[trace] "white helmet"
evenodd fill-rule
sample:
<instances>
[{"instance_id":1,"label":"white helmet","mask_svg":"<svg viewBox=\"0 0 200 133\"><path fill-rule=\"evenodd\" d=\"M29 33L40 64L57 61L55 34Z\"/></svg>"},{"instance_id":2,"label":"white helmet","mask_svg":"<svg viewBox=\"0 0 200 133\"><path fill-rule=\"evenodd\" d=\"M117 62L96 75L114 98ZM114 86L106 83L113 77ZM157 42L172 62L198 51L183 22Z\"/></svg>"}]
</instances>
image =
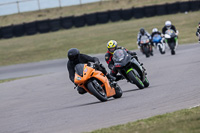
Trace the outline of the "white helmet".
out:
<instances>
[{"instance_id":1,"label":"white helmet","mask_svg":"<svg viewBox=\"0 0 200 133\"><path fill-rule=\"evenodd\" d=\"M171 22L172 21L166 21L165 24L166 27L170 27L172 25Z\"/></svg>"},{"instance_id":2,"label":"white helmet","mask_svg":"<svg viewBox=\"0 0 200 133\"><path fill-rule=\"evenodd\" d=\"M158 29L157 28L153 28L152 30L153 34L154 32L158 32Z\"/></svg>"}]
</instances>

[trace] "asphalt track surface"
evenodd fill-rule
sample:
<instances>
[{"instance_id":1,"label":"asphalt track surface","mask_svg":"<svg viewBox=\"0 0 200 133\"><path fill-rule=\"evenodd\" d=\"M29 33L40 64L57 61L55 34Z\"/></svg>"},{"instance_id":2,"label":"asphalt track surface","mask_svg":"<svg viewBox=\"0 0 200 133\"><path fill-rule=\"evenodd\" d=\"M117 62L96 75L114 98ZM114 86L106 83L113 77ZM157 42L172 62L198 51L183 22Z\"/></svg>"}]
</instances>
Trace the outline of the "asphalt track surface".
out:
<instances>
[{"instance_id":1,"label":"asphalt track surface","mask_svg":"<svg viewBox=\"0 0 200 133\"><path fill-rule=\"evenodd\" d=\"M66 68L66 59L19 65L4 67L0 67L1 80L3 74L5 78L25 76L40 75L32 77L26 78L0 84L0 133L78 133L125 123L142 119L161 114L195 106L200 104L200 66L200 44L192 44L190 45L183 45L179 46L176 52L176 55L172 56L168 50L164 56L155 51L154 57L147 58L138 51L136 51L141 62L143 62L148 74L147 76L150 82L150 87L140 90L134 85L126 82L125 80L119 82L119 84L123 90L123 96L119 99L110 98L107 102L101 102L90 94L79 95L76 90L73 89L73 85L69 80ZM104 55L99 54L98 56L104 63Z\"/></svg>"}]
</instances>

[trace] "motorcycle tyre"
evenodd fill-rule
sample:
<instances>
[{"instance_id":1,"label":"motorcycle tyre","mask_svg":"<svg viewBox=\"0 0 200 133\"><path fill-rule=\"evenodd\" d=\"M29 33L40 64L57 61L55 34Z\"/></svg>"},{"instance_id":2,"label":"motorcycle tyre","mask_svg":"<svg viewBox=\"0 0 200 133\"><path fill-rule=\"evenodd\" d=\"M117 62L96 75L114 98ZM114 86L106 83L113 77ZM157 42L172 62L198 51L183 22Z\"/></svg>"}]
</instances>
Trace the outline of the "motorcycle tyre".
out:
<instances>
[{"instance_id":1,"label":"motorcycle tyre","mask_svg":"<svg viewBox=\"0 0 200 133\"><path fill-rule=\"evenodd\" d=\"M130 71L127 75L128 77L132 82L133 83L140 89L143 89L144 87L144 85L142 81L136 76L135 75L133 72L134 71ZM137 77L137 78L136 79L136 77ZM141 81L138 81L139 80ZM142 83L142 84L141 85L141 83Z\"/></svg>"},{"instance_id":2,"label":"motorcycle tyre","mask_svg":"<svg viewBox=\"0 0 200 133\"><path fill-rule=\"evenodd\" d=\"M175 55L175 50L173 48L171 51L171 55Z\"/></svg>"},{"instance_id":3,"label":"motorcycle tyre","mask_svg":"<svg viewBox=\"0 0 200 133\"><path fill-rule=\"evenodd\" d=\"M149 82L147 78L148 77L145 77L145 81L143 82L144 86L144 87L148 87L149 86Z\"/></svg>"},{"instance_id":4,"label":"motorcycle tyre","mask_svg":"<svg viewBox=\"0 0 200 133\"><path fill-rule=\"evenodd\" d=\"M144 47L143 50L144 53L147 58L150 57L149 49L146 47Z\"/></svg>"},{"instance_id":5,"label":"motorcycle tyre","mask_svg":"<svg viewBox=\"0 0 200 133\"><path fill-rule=\"evenodd\" d=\"M123 92L120 86L118 84L115 86L115 90L116 94L112 97L116 98L120 98L122 96Z\"/></svg>"},{"instance_id":6,"label":"motorcycle tyre","mask_svg":"<svg viewBox=\"0 0 200 133\"><path fill-rule=\"evenodd\" d=\"M159 47L159 50L161 54L165 54L165 51L162 51L162 50L161 46L157 46Z\"/></svg>"},{"instance_id":7,"label":"motorcycle tyre","mask_svg":"<svg viewBox=\"0 0 200 133\"><path fill-rule=\"evenodd\" d=\"M171 55L175 55L175 43L173 42L169 44L169 46L171 50Z\"/></svg>"},{"instance_id":8,"label":"motorcycle tyre","mask_svg":"<svg viewBox=\"0 0 200 133\"><path fill-rule=\"evenodd\" d=\"M93 82L90 82L87 84L87 88L94 96L102 102L104 102L108 100L107 96L106 96L106 92L105 92L105 95L100 94L100 92L98 92L98 90L95 87L94 85ZM104 90L105 91L105 90Z\"/></svg>"}]
</instances>

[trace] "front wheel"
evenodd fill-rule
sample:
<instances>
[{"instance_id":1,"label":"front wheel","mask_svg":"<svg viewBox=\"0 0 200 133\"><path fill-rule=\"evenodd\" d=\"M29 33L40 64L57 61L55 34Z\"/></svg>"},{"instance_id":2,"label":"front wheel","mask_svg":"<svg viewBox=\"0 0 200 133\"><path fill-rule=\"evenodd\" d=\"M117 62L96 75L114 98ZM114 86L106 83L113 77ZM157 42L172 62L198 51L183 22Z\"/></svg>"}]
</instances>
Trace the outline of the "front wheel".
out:
<instances>
[{"instance_id":1,"label":"front wheel","mask_svg":"<svg viewBox=\"0 0 200 133\"><path fill-rule=\"evenodd\" d=\"M129 71L127 75L128 77L132 83L136 84L136 85L139 89L143 89L144 87L144 85L140 78L136 75L135 75L133 71L130 71L130 73Z\"/></svg>"},{"instance_id":2,"label":"front wheel","mask_svg":"<svg viewBox=\"0 0 200 133\"><path fill-rule=\"evenodd\" d=\"M165 54L165 49L164 51L160 45L158 47L161 54Z\"/></svg>"},{"instance_id":3,"label":"front wheel","mask_svg":"<svg viewBox=\"0 0 200 133\"><path fill-rule=\"evenodd\" d=\"M92 81L87 84L87 89L98 99L103 102L106 101L108 100L106 99L108 99L105 91L103 87L101 87L101 85L95 80Z\"/></svg>"},{"instance_id":4,"label":"front wheel","mask_svg":"<svg viewBox=\"0 0 200 133\"><path fill-rule=\"evenodd\" d=\"M114 86L116 94L112 97L116 98L120 98L122 96L123 92L119 85L117 83L115 87Z\"/></svg>"},{"instance_id":5,"label":"front wheel","mask_svg":"<svg viewBox=\"0 0 200 133\"><path fill-rule=\"evenodd\" d=\"M171 50L171 55L175 55L175 42L171 42L173 43L169 43L169 46Z\"/></svg>"},{"instance_id":6,"label":"front wheel","mask_svg":"<svg viewBox=\"0 0 200 133\"><path fill-rule=\"evenodd\" d=\"M149 48L144 46L143 49L143 51L146 57L148 58L150 55Z\"/></svg>"},{"instance_id":7,"label":"front wheel","mask_svg":"<svg viewBox=\"0 0 200 133\"><path fill-rule=\"evenodd\" d=\"M145 81L143 82L144 86L144 87L148 87L149 86L149 82L147 78L148 77L145 77Z\"/></svg>"},{"instance_id":8,"label":"front wheel","mask_svg":"<svg viewBox=\"0 0 200 133\"><path fill-rule=\"evenodd\" d=\"M171 51L171 55L175 55L175 50L173 48Z\"/></svg>"}]
</instances>

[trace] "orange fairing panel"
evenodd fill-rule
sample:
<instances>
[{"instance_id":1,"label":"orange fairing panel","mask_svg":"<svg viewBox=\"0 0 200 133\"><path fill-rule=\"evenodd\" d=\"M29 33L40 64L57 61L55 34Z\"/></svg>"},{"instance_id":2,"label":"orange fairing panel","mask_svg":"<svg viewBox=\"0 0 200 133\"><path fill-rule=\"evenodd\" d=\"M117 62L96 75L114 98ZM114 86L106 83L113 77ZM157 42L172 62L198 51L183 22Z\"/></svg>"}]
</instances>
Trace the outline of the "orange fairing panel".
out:
<instances>
[{"instance_id":1,"label":"orange fairing panel","mask_svg":"<svg viewBox=\"0 0 200 133\"><path fill-rule=\"evenodd\" d=\"M88 68L86 64L85 63L83 73L83 77L79 76L76 72L75 75L74 82L77 84L84 84L90 77L91 79L91 75L94 70L93 68L89 67Z\"/></svg>"}]
</instances>

